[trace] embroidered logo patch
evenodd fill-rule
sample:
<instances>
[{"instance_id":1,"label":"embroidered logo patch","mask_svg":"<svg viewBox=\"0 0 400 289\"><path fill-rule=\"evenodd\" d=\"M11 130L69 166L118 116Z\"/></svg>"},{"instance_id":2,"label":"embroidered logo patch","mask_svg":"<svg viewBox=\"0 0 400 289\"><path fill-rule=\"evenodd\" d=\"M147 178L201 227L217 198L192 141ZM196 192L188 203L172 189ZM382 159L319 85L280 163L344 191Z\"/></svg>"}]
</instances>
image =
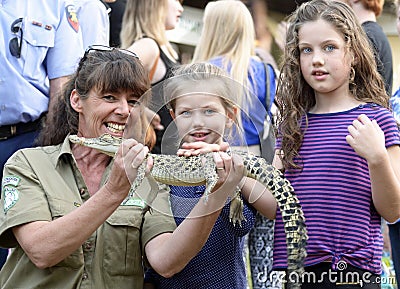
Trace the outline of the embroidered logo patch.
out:
<instances>
[{"instance_id":1,"label":"embroidered logo patch","mask_svg":"<svg viewBox=\"0 0 400 289\"><path fill-rule=\"evenodd\" d=\"M4 176L2 180L2 186L3 188L8 185L11 185L15 187L18 186L19 183L21 179L17 176L9 175L8 176Z\"/></svg>"},{"instance_id":2,"label":"embroidered logo patch","mask_svg":"<svg viewBox=\"0 0 400 289\"><path fill-rule=\"evenodd\" d=\"M5 213L16 204L19 198L19 191L14 187L9 186L5 186L3 187L4 201L4 211Z\"/></svg>"},{"instance_id":3,"label":"embroidered logo patch","mask_svg":"<svg viewBox=\"0 0 400 289\"><path fill-rule=\"evenodd\" d=\"M67 5L65 9L66 9L66 15L68 22L73 29L77 32L78 32L79 28L79 23L76 12L75 7L74 5Z\"/></svg>"},{"instance_id":4,"label":"embroidered logo patch","mask_svg":"<svg viewBox=\"0 0 400 289\"><path fill-rule=\"evenodd\" d=\"M138 198L127 197L121 204L121 206L135 206L139 207L143 209L145 207L145 203L142 199Z\"/></svg>"}]
</instances>

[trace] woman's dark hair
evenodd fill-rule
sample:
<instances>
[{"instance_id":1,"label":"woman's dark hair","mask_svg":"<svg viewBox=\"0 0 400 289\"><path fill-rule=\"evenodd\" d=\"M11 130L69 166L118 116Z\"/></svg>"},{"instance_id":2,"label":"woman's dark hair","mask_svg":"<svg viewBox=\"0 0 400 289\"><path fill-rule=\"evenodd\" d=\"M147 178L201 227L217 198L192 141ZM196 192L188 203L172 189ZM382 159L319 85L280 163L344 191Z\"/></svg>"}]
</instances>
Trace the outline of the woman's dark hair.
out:
<instances>
[{"instance_id":1,"label":"woman's dark hair","mask_svg":"<svg viewBox=\"0 0 400 289\"><path fill-rule=\"evenodd\" d=\"M56 100L47 118L44 126L37 140L37 144L41 146L50 145L56 145L62 143L68 134L77 134L78 130L78 114L72 107L70 101L71 92L75 89L82 99L86 99L92 89L101 94L110 93L132 92L137 98L141 98L141 102L145 104L150 100L142 99L148 97L152 93L146 93L150 88L150 84L147 73L139 59L118 49L111 49L107 51L93 50L85 53L79 64L77 71L73 74L64 86L62 91ZM154 131L146 132L146 142L155 138ZM144 127L152 129L143 113L142 123L145 123Z\"/></svg>"}]
</instances>

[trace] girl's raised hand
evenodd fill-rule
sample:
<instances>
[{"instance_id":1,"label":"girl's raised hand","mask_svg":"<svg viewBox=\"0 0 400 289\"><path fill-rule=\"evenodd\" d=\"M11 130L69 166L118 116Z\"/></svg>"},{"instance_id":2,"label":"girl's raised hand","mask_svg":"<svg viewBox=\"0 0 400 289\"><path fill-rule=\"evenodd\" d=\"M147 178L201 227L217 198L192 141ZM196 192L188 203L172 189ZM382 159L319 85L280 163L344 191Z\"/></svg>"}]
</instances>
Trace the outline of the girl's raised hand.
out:
<instances>
[{"instance_id":1,"label":"girl's raised hand","mask_svg":"<svg viewBox=\"0 0 400 289\"><path fill-rule=\"evenodd\" d=\"M200 154L204 154L210 152L215 152L222 151L226 152L229 148L229 144L227 142L223 142L220 144L211 144L204 142L194 142L192 143L183 143L181 147L177 152L178 157L179 156L186 156L184 157L195 156Z\"/></svg>"},{"instance_id":2,"label":"girl's raised hand","mask_svg":"<svg viewBox=\"0 0 400 289\"><path fill-rule=\"evenodd\" d=\"M358 155L364 158L369 162L379 161L387 152L385 145L385 138L384 133L379 126L375 120L371 120L364 114L360 114L358 118L353 121L352 125L348 126L349 135L346 136L346 140L349 145L353 148Z\"/></svg>"}]
</instances>

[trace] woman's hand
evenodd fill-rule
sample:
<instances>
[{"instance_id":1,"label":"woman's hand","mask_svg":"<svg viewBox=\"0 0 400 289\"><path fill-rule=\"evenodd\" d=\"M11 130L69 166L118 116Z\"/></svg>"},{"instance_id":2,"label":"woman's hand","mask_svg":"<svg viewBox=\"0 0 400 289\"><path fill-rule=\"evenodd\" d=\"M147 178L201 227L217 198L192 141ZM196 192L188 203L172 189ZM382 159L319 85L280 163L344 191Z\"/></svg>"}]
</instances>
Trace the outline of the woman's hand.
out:
<instances>
[{"instance_id":1,"label":"woman's hand","mask_svg":"<svg viewBox=\"0 0 400 289\"><path fill-rule=\"evenodd\" d=\"M346 137L347 142L355 151L359 156L365 158L369 162L379 162L387 153L385 145L385 138L384 133L379 126L375 120L370 120L365 114L361 114L353 122L348 128L349 133Z\"/></svg>"},{"instance_id":2,"label":"woman's hand","mask_svg":"<svg viewBox=\"0 0 400 289\"><path fill-rule=\"evenodd\" d=\"M107 189L111 192L120 192L124 194L124 198L126 196L131 186L131 184L137 176L138 169L140 165L144 162L149 151L149 148L138 142L134 139L125 139L122 143L119 149L114 158L114 163L110 174L109 179L106 184ZM153 162L152 158L148 158L146 171L149 172L153 166Z\"/></svg>"},{"instance_id":3,"label":"woman's hand","mask_svg":"<svg viewBox=\"0 0 400 289\"><path fill-rule=\"evenodd\" d=\"M229 144L227 142L223 142L220 144L211 144L204 142L194 142L192 143L183 143L181 147L177 152L178 157L179 156L186 156L184 157L195 156L200 154L204 154L210 152L215 152L222 151L226 152L229 148Z\"/></svg>"},{"instance_id":4,"label":"woman's hand","mask_svg":"<svg viewBox=\"0 0 400 289\"><path fill-rule=\"evenodd\" d=\"M227 142L223 142L220 144L211 144L204 142L195 142L191 143L183 143L181 149L178 150L177 155L186 157L199 155L211 152L214 152L213 156L217 171L218 177L218 181L216 185L212 191L216 191L220 188L225 192L232 194L234 193L236 188L242 179L244 175L244 168L243 161L241 157L236 155L229 155L225 152L229 149L229 145Z\"/></svg>"},{"instance_id":5,"label":"woman's hand","mask_svg":"<svg viewBox=\"0 0 400 289\"><path fill-rule=\"evenodd\" d=\"M244 177L244 166L243 161L241 157L237 155L229 155L224 152L214 152L213 156L216 166L218 177L219 177L216 185L213 190L214 191L221 189L225 192L230 196L235 193L236 188Z\"/></svg>"}]
</instances>

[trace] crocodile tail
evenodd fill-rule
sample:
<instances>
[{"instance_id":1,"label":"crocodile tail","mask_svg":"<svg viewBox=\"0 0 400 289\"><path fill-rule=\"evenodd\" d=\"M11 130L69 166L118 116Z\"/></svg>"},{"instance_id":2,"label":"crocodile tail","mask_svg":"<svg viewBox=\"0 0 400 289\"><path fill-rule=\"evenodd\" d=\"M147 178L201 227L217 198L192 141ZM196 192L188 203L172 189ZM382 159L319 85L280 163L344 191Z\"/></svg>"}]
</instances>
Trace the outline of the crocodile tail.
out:
<instances>
[{"instance_id":1,"label":"crocodile tail","mask_svg":"<svg viewBox=\"0 0 400 289\"><path fill-rule=\"evenodd\" d=\"M242 155L247 176L261 182L273 195L276 200L281 211L286 237L288 260L288 268L289 282L286 288L296 289L301 287L301 280L304 270L304 260L306 256L306 250L307 234L304 215L301 206L292 186L288 180L284 178L282 173L274 167L267 163L265 159L247 153Z\"/></svg>"}]
</instances>

